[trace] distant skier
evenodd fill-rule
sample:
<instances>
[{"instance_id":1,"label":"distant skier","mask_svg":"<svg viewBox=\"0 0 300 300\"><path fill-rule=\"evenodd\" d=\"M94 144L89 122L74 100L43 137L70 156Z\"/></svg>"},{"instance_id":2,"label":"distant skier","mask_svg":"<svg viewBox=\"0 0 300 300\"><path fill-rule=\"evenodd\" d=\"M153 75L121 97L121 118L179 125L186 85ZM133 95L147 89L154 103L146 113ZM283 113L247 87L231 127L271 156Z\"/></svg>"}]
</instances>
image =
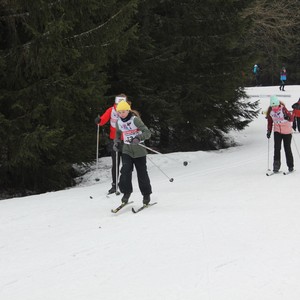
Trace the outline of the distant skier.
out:
<instances>
[{"instance_id":1,"label":"distant skier","mask_svg":"<svg viewBox=\"0 0 300 300\"><path fill-rule=\"evenodd\" d=\"M255 64L253 68L253 73L255 77L256 86L259 86L260 84L260 74L261 70L258 64Z\"/></svg>"},{"instance_id":2,"label":"distant skier","mask_svg":"<svg viewBox=\"0 0 300 300\"><path fill-rule=\"evenodd\" d=\"M299 102L297 102L292 105L293 111L293 118L294 116L293 127L294 130L295 132L297 128L299 133L300 131L300 97L298 101Z\"/></svg>"},{"instance_id":3,"label":"distant skier","mask_svg":"<svg viewBox=\"0 0 300 300\"><path fill-rule=\"evenodd\" d=\"M285 67L282 67L280 74L280 85L279 89L283 91L285 91L285 86L287 78L287 72Z\"/></svg>"},{"instance_id":4,"label":"distant skier","mask_svg":"<svg viewBox=\"0 0 300 300\"><path fill-rule=\"evenodd\" d=\"M275 95L270 97L270 105L268 109L266 117L268 121L267 130L267 138L269 139L271 135L273 125L274 123L274 149L273 172L277 173L279 171L281 164L281 159L280 155L282 140L283 142L287 164L289 172L292 172L294 169L294 163L293 156L291 148L292 132L292 128L291 124L292 120L292 116L290 112L286 108L284 104L278 100L278 99Z\"/></svg>"}]
</instances>

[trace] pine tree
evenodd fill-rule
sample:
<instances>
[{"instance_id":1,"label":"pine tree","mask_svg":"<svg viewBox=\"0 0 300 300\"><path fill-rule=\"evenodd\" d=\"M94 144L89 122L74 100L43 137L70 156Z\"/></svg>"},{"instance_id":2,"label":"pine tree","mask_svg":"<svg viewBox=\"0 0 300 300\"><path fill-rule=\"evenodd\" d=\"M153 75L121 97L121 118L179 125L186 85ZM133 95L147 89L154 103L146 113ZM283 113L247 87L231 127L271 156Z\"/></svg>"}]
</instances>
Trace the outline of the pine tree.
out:
<instances>
[{"instance_id":1,"label":"pine tree","mask_svg":"<svg viewBox=\"0 0 300 300\"><path fill-rule=\"evenodd\" d=\"M133 97L133 105L141 110L143 117L153 129L154 139L159 141L160 149L179 150L213 149L225 146L224 134L232 129L242 130L257 114L255 110L256 105L243 100L243 80L242 71L249 61L250 57L241 38L247 27L249 20L240 18L240 14L250 1L233 1L211 0L199 1L187 0L178 2L165 0L166 1L142 1L137 15L139 26L139 39L132 43L125 59L115 67L116 72L112 76L112 88L126 90Z\"/></svg>"},{"instance_id":2,"label":"pine tree","mask_svg":"<svg viewBox=\"0 0 300 300\"><path fill-rule=\"evenodd\" d=\"M102 98L108 87L105 68L110 60L123 55L126 51L128 42L135 35L136 27L130 23L138 1L108 0L103 1L91 0L64 1L22 0L14 1L2 1L0 5L0 35L1 39L0 62L0 188L24 191L28 190L39 192L62 188L73 184L73 163L79 163L94 158L96 132L93 127L95 114L94 108L104 103Z\"/></svg>"}]
</instances>

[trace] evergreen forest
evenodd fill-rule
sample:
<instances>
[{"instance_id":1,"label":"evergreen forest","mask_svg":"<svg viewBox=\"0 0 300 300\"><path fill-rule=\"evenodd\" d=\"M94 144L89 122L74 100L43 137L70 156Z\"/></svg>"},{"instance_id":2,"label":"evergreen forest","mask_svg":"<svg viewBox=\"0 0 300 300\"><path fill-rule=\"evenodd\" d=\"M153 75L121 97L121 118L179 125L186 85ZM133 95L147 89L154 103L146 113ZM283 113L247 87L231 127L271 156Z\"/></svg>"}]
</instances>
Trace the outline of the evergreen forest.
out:
<instances>
[{"instance_id":1,"label":"evergreen forest","mask_svg":"<svg viewBox=\"0 0 300 300\"><path fill-rule=\"evenodd\" d=\"M80 174L74 166L95 161L97 130L94 119L112 105L116 95L124 92L132 103L132 108L139 111L144 122L153 132L148 145L161 152L190 151L218 149L230 146L225 134L232 130L242 130L258 115L257 105L245 99L244 87L256 85L252 70L254 63L261 67L260 85L278 85L281 66L286 66L288 74L288 84L298 84L300 79L299 1L257 0L100 0L0 0L0 192L25 195L62 189L74 185L74 178ZM107 156L105 144L108 135L109 125L101 128L100 137L100 156Z\"/></svg>"}]
</instances>

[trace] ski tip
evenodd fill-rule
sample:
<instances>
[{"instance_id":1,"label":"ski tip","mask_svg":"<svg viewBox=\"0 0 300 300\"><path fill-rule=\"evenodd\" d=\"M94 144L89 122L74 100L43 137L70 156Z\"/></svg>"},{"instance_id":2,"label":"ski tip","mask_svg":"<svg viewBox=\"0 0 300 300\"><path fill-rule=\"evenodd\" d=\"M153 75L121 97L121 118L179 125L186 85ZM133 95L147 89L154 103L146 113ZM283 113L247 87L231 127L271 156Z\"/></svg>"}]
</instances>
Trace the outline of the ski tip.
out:
<instances>
[{"instance_id":1,"label":"ski tip","mask_svg":"<svg viewBox=\"0 0 300 300\"><path fill-rule=\"evenodd\" d=\"M283 172L283 175L288 175L295 172L295 171L296 170L292 171Z\"/></svg>"},{"instance_id":2,"label":"ski tip","mask_svg":"<svg viewBox=\"0 0 300 300\"><path fill-rule=\"evenodd\" d=\"M270 171L272 172L268 172L267 171L266 176L270 176L282 173L282 171L276 171L278 172Z\"/></svg>"}]
</instances>

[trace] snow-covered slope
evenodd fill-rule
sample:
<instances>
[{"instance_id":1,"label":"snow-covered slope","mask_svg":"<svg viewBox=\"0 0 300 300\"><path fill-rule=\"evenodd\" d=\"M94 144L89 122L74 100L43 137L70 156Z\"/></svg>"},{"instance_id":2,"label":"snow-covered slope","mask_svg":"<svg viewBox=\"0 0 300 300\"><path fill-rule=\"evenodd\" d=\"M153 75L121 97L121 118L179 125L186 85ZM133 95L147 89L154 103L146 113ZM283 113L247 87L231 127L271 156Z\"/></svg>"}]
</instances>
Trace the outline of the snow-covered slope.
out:
<instances>
[{"instance_id":1,"label":"snow-covered slope","mask_svg":"<svg viewBox=\"0 0 300 300\"><path fill-rule=\"evenodd\" d=\"M115 215L109 211L120 203L120 196L105 197L110 185L110 158L101 158L98 170L86 175L85 180L78 187L62 191L0 201L0 300L96 300L100 299L109 300L129 299L134 300L182 299L187 300L298 300L300 296L300 202L298 194L300 170L300 134L294 134L292 143L296 172L288 176L278 175L270 177L265 176L266 170L272 163L273 138L270 139L270 152L268 156L268 141L266 137L266 121L264 115L260 115L245 131L232 134L240 146L220 151L175 153L164 155L149 154L149 158L170 177L175 178L173 183L148 159L148 167L153 189L152 199L159 204L134 216L129 206ZM267 109L270 94L283 95L282 99L289 109L300 96L300 86L286 86L286 92L280 92L278 87L247 88L247 92L255 100L260 99L261 110ZM141 196L134 176L133 207L141 206ZM286 170L284 154L282 150L282 170ZM188 160L188 167L182 164Z\"/></svg>"}]
</instances>

